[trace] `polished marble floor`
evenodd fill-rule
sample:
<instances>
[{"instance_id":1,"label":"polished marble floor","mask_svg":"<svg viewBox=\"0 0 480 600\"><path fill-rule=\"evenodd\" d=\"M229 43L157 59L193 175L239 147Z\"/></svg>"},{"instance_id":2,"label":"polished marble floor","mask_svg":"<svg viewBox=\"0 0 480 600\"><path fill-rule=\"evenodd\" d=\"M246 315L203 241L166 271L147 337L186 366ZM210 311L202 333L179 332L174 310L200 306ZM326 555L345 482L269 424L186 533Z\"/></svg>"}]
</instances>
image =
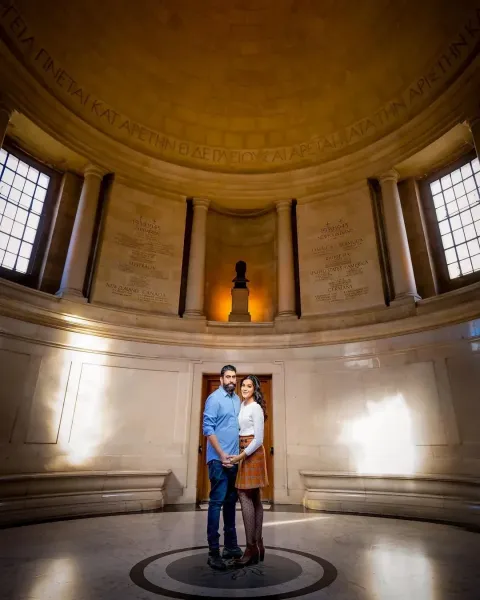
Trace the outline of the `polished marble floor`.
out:
<instances>
[{"instance_id":1,"label":"polished marble floor","mask_svg":"<svg viewBox=\"0 0 480 600\"><path fill-rule=\"evenodd\" d=\"M207 512L195 510L100 517L31 525L0 530L0 600L123 600L169 598L192 600L199 598L269 598L273 600L292 598L336 600L480 600L480 534L453 526L414 521L347 515L294 511L277 507L274 511L266 511L264 537L268 547L264 564L241 570L230 569L224 573L212 572L206 565L205 534ZM241 514L237 513L240 543L244 543Z\"/></svg>"}]
</instances>

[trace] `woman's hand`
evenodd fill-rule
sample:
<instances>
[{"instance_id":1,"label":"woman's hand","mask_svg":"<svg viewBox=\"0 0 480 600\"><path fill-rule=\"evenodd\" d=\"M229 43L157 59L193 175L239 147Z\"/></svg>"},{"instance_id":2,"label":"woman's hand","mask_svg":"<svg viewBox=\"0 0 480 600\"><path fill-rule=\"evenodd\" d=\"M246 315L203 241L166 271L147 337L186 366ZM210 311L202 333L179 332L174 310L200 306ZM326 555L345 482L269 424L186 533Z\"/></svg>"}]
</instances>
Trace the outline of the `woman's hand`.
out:
<instances>
[{"instance_id":1,"label":"woman's hand","mask_svg":"<svg viewBox=\"0 0 480 600\"><path fill-rule=\"evenodd\" d=\"M244 457L243 451L241 454L237 455L231 455L229 456L229 460L230 464L236 464L241 461Z\"/></svg>"}]
</instances>

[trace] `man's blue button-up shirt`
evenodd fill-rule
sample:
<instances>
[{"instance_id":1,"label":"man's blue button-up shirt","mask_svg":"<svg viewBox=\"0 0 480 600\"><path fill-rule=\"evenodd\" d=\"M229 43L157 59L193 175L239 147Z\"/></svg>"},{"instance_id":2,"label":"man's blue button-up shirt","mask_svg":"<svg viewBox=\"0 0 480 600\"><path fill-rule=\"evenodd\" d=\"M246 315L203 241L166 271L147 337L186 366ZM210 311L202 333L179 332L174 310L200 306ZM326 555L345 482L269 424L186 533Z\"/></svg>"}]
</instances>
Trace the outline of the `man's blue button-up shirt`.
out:
<instances>
[{"instance_id":1,"label":"man's blue button-up shirt","mask_svg":"<svg viewBox=\"0 0 480 600\"><path fill-rule=\"evenodd\" d=\"M215 434L223 451L227 454L236 456L239 452L239 430L238 417L241 403L237 394L229 395L221 385L219 388L208 397L205 406L203 418L203 434L207 436ZM220 460L219 456L208 439L206 460L207 464L212 459Z\"/></svg>"}]
</instances>

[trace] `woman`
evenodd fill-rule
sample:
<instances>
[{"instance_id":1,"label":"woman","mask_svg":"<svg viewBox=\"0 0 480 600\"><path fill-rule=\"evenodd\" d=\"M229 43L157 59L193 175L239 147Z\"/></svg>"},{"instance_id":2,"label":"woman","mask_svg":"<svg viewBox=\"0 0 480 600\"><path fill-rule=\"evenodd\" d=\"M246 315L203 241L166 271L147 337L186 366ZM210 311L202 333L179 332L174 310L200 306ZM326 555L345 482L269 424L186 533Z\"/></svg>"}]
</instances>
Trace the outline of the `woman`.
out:
<instances>
[{"instance_id":1,"label":"woman","mask_svg":"<svg viewBox=\"0 0 480 600\"><path fill-rule=\"evenodd\" d=\"M238 418L240 438L239 442L240 454L230 457L231 464L240 463L236 480L236 484L242 511L247 543L246 549L242 557L234 561L235 566L243 567L263 561L265 552L262 535L263 511L260 489L268 485L265 454L263 445L264 427L264 422L267 418L264 399L260 387L260 383L256 375L249 375L241 381L241 394L242 402Z\"/></svg>"}]
</instances>

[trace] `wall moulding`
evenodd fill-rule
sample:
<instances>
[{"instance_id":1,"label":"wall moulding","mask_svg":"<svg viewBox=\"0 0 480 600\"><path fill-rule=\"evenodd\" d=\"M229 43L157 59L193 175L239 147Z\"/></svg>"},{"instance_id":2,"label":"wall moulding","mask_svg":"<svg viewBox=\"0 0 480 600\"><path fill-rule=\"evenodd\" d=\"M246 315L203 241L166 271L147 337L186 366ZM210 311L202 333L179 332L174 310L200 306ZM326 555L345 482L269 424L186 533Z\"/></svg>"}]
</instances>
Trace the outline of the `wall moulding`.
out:
<instances>
[{"instance_id":1,"label":"wall moulding","mask_svg":"<svg viewBox=\"0 0 480 600\"><path fill-rule=\"evenodd\" d=\"M382 308L383 321L375 321L368 312L352 315L350 320L343 315L338 316L338 329L332 329L332 316L296 320L291 322L272 325L265 324L234 327L230 324L195 323L175 317L164 317L106 308L89 304L82 305L70 302L3 280L0 285L0 315L7 318L59 330L103 338L176 346L233 349L251 348L260 349L296 348L365 341L423 332L480 318L480 284L474 284L455 294L456 302L452 304L447 293L434 302L420 301L414 308L414 314L411 306L392 309ZM1 335L19 338L18 329L13 322L5 321L0 330ZM25 339L33 339L32 333Z\"/></svg>"},{"instance_id":2,"label":"wall moulding","mask_svg":"<svg viewBox=\"0 0 480 600\"><path fill-rule=\"evenodd\" d=\"M13 56L4 43L0 39L0 73L8 94L18 109L52 136L77 152L100 164L109 171L115 172L139 188L161 194L162 190L175 195L179 194L187 197L208 195L209 199L219 201L224 205L257 208L273 202L280 196L296 197L299 202L321 191L337 190L372 176L404 160L432 142L458 123L464 121L471 107L472 97L480 84L479 56L475 57L454 82L423 111L396 130L371 144L347 155L317 165L280 172L258 172L248 171L237 173L214 172L170 163L137 150L111 138L78 117L72 117L72 113L33 78ZM27 99L33 97L37 100L33 106Z\"/></svg>"}]
</instances>

